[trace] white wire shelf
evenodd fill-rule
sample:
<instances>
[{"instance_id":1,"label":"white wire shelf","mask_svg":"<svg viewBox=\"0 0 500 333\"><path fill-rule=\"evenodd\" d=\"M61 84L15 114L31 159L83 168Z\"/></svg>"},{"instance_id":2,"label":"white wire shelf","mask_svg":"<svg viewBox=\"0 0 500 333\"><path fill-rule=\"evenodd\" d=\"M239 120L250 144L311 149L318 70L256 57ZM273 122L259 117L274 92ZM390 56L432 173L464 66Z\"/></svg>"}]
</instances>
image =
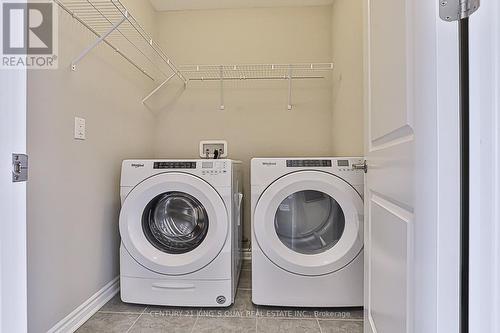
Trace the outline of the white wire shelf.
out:
<instances>
[{"instance_id":1,"label":"white wire shelf","mask_svg":"<svg viewBox=\"0 0 500 333\"><path fill-rule=\"evenodd\" d=\"M328 72L332 71L334 67L333 63L313 63L309 64L250 64L228 65L181 65L179 68L184 77L189 81L203 81L226 80L277 80L300 79L323 79Z\"/></svg>"},{"instance_id":2,"label":"white wire shelf","mask_svg":"<svg viewBox=\"0 0 500 333\"><path fill-rule=\"evenodd\" d=\"M126 8L120 0L51 0L91 32L97 39L78 55L71 63L71 68L75 71L80 62L93 50L102 43L106 44L143 74L158 84L156 88L142 100L143 104L175 77L179 78L185 86L191 81L220 81L220 109L224 110L224 81L245 80L288 80L288 110L292 109L292 80L320 79L325 78L326 74L334 69L333 63L283 64L250 64L228 65L190 65L176 66L159 45Z\"/></svg>"},{"instance_id":3,"label":"white wire shelf","mask_svg":"<svg viewBox=\"0 0 500 333\"><path fill-rule=\"evenodd\" d=\"M292 80L324 79L334 68L334 63L309 63L307 64L250 64L228 65L183 65L179 66L179 70L188 82L193 81L220 81L220 109L225 110L224 99L224 81L268 80L284 80L288 81L288 110L293 109L292 100ZM156 89L147 98L157 91Z\"/></svg>"},{"instance_id":4,"label":"white wire shelf","mask_svg":"<svg viewBox=\"0 0 500 333\"><path fill-rule=\"evenodd\" d=\"M73 60L71 66L73 70L77 70L77 65L96 47L102 43L106 44L142 73L155 82L165 82L175 76L187 83L186 79L158 44L119 0L52 0L96 36L95 42L90 45L78 56Z\"/></svg>"}]
</instances>

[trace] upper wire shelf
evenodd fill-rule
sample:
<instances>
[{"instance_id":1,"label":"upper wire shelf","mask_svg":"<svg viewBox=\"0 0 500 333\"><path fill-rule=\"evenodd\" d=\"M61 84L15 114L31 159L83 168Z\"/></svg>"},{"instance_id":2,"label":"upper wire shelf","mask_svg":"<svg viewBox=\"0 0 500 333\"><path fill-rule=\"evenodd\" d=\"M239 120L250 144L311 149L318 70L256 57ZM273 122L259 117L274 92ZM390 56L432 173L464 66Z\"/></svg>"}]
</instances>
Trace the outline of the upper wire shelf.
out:
<instances>
[{"instance_id":1,"label":"upper wire shelf","mask_svg":"<svg viewBox=\"0 0 500 333\"><path fill-rule=\"evenodd\" d=\"M178 66L181 72L188 82L193 81L220 81L220 109L225 110L224 99L224 81L267 80L288 80L288 102L287 109L292 110L292 80L321 79L334 69L334 63L309 63L307 64L251 64L229 65L184 65ZM154 90L146 99L147 99L158 90Z\"/></svg>"},{"instance_id":2,"label":"upper wire shelf","mask_svg":"<svg viewBox=\"0 0 500 333\"><path fill-rule=\"evenodd\" d=\"M309 63L307 64L250 64L228 65L181 65L179 68L184 77L189 81L240 80L276 80L299 79L319 79L324 78L326 73L334 69L333 63Z\"/></svg>"},{"instance_id":3,"label":"upper wire shelf","mask_svg":"<svg viewBox=\"0 0 500 333\"><path fill-rule=\"evenodd\" d=\"M320 79L325 77L326 73L332 71L334 67L333 63L283 64L253 64L231 65L190 65L176 66L159 45L119 0L51 0L95 35L96 40L78 55L71 63L71 69L76 70L79 63L94 49L102 43L106 44L147 77L156 82L158 86L142 100L143 104L152 96L175 77L179 78L185 86L191 81L220 81L220 109L224 110L224 81L239 80L288 80L288 109L292 110L292 80L303 79Z\"/></svg>"},{"instance_id":4,"label":"upper wire shelf","mask_svg":"<svg viewBox=\"0 0 500 333\"><path fill-rule=\"evenodd\" d=\"M142 73L152 80L158 82L164 82L175 75L186 84L186 79L158 44L119 0L52 0L60 7L94 34L97 39L72 61L71 67L75 71L80 61L97 46L102 43L106 44Z\"/></svg>"}]
</instances>

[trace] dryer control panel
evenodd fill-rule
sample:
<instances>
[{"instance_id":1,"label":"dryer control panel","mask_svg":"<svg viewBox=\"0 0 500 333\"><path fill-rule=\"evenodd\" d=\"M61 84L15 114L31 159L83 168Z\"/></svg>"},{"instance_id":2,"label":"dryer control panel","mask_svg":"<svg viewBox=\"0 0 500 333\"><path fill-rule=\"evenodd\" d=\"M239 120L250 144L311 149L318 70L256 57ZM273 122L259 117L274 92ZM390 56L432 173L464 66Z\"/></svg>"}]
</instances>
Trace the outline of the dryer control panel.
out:
<instances>
[{"instance_id":1,"label":"dryer control panel","mask_svg":"<svg viewBox=\"0 0 500 333\"><path fill-rule=\"evenodd\" d=\"M271 183L279 178L292 173L303 171L320 171L333 174L343 179L352 185L355 186L364 184L364 171L354 168L355 164L363 163L364 159L361 157L320 157L316 158L312 157L299 158L289 157L287 158L255 158L251 160L251 182L252 186L259 186Z\"/></svg>"},{"instance_id":2,"label":"dryer control panel","mask_svg":"<svg viewBox=\"0 0 500 333\"><path fill-rule=\"evenodd\" d=\"M328 159L310 159L298 160L295 159L291 160L286 160L286 168L329 168L334 167L341 171L355 171L352 167L350 159L334 159L336 160Z\"/></svg>"},{"instance_id":3,"label":"dryer control panel","mask_svg":"<svg viewBox=\"0 0 500 333\"><path fill-rule=\"evenodd\" d=\"M332 165L332 160L287 160L286 163L287 167L331 167Z\"/></svg>"}]
</instances>

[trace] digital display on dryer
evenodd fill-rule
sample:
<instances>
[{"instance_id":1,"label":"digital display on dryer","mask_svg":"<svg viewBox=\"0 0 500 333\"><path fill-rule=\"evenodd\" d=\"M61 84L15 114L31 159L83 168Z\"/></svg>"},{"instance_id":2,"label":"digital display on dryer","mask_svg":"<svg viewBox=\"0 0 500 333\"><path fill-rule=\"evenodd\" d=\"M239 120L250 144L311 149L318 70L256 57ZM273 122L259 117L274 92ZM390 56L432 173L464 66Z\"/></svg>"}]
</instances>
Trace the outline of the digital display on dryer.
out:
<instances>
[{"instance_id":1,"label":"digital display on dryer","mask_svg":"<svg viewBox=\"0 0 500 333\"><path fill-rule=\"evenodd\" d=\"M287 167L332 167L332 161L330 160L287 160Z\"/></svg>"},{"instance_id":2,"label":"digital display on dryer","mask_svg":"<svg viewBox=\"0 0 500 333\"><path fill-rule=\"evenodd\" d=\"M196 169L196 162L154 162L154 164L153 168L156 169Z\"/></svg>"}]
</instances>

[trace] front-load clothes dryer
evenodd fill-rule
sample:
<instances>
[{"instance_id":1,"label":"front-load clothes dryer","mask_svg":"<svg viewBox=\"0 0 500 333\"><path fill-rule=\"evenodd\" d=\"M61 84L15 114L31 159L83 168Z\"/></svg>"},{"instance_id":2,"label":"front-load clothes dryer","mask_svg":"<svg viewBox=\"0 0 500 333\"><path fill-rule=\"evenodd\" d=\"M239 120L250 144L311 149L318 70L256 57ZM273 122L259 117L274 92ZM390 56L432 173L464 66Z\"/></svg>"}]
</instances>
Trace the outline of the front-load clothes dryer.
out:
<instances>
[{"instance_id":1,"label":"front-load clothes dryer","mask_svg":"<svg viewBox=\"0 0 500 333\"><path fill-rule=\"evenodd\" d=\"M252 160L251 166L252 220L252 302L259 305L317 307L355 307L363 305L363 206L364 172L354 169L352 165L364 162L361 158L314 158L310 159L292 158L258 158Z\"/></svg>"},{"instance_id":2,"label":"front-load clothes dryer","mask_svg":"<svg viewBox=\"0 0 500 333\"><path fill-rule=\"evenodd\" d=\"M241 265L241 236L242 172L241 163L230 160L125 160L122 165L121 192L122 205L119 228L122 241L120 251L120 277L121 297L124 302L155 305L225 307L231 305L234 301Z\"/></svg>"}]
</instances>

